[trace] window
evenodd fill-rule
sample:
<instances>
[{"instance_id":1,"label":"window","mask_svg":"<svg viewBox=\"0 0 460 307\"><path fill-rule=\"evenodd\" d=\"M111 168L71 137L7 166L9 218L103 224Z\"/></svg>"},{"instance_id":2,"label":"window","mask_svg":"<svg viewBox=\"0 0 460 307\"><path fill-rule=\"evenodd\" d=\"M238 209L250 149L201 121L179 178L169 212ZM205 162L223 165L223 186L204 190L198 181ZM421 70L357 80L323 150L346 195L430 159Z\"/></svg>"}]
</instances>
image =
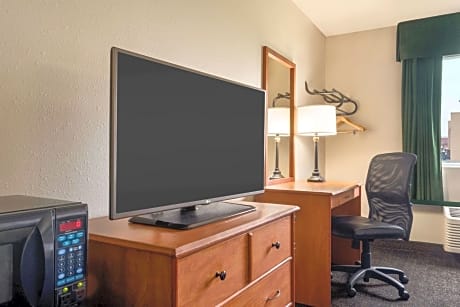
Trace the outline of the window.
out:
<instances>
[{"instance_id":1,"label":"window","mask_svg":"<svg viewBox=\"0 0 460 307\"><path fill-rule=\"evenodd\" d=\"M442 69L441 109L441 150L442 168L443 180L444 200L449 201L460 201L460 190L454 186L460 181L460 86L460 55L443 58Z\"/></svg>"}]
</instances>

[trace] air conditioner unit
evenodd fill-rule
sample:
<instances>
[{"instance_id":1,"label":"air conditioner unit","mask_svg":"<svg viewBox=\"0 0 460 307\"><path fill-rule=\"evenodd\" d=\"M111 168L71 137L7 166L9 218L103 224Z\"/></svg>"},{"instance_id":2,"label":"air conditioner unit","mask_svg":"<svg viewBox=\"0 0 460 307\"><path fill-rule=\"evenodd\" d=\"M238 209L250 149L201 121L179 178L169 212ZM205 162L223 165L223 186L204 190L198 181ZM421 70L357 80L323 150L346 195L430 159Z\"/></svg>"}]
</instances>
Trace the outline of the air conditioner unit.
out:
<instances>
[{"instance_id":1,"label":"air conditioner unit","mask_svg":"<svg viewBox=\"0 0 460 307\"><path fill-rule=\"evenodd\" d=\"M444 217L445 215L444 224L444 242L443 247L446 252L460 253L460 207L444 207Z\"/></svg>"}]
</instances>

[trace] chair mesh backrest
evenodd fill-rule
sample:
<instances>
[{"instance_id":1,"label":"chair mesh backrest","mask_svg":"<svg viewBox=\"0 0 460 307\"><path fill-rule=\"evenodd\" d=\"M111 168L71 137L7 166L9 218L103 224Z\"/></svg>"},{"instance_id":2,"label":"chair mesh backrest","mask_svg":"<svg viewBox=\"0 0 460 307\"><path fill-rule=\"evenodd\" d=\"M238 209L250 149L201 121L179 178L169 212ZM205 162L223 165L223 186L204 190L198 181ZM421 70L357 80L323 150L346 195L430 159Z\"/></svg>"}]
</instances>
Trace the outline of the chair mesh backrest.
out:
<instances>
[{"instance_id":1,"label":"chair mesh backrest","mask_svg":"<svg viewBox=\"0 0 460 307\"><path fill-rule=\"evenodd\" d=\"M414 166L416 162L416 155L409 153L395 152L397 153L386 153L375 156L371 161L369 167L365 186L369 205L369 217L370 219L398 225L406 231L404 239L408 241L411 229L413 217L412 212L412 205L410 201L410 188L413 171Z\"/></svg>"}]
</instances>

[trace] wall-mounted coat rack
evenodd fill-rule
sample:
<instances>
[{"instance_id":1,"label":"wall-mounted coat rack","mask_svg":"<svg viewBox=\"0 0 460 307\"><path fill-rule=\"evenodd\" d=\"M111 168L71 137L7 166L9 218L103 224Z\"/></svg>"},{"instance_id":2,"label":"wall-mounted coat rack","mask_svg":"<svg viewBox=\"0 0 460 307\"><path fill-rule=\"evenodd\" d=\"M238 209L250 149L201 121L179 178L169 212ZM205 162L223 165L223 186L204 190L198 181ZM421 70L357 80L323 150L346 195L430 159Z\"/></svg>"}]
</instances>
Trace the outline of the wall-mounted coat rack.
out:
<instances>
[{"instance_id":1,"label":"wall-mounted coat rack","mask_svg":"<svg viewBox=\"0 0 460 307\"><path fill-rule=\"evenodd\" d=\"M328 90L323 89L322 91L314 90L310 90L306 81L305 82L305 88L307 92L311 95L320 95L326 103L330 104L334 104L336 108L336 115L337 133L351 133L362 132L366 130L366 128L360 125L355 123L350 119L345 116L352 115L357 112L358 106L356 102L345 95L336 89ZM342 128L346 125L349 128Z\"/></svg>"},{"instance_id":2,"label":"wall-mounted coat rack","mask_svg":"<svg viewBox=\"0 0 460 307\"><path fill-rule=\"evenodd\" d=\"M310 90L306 81L305 82L305 88L307 92L311 95L320 95L326 103L333 104L335 105L337 111L337 115L351 115L357 112L358 106L356 102L343 94L339 91L333 88L332 90L325 90L319 91L315 89L314 90Z\"/></svg>"}]
</instances>

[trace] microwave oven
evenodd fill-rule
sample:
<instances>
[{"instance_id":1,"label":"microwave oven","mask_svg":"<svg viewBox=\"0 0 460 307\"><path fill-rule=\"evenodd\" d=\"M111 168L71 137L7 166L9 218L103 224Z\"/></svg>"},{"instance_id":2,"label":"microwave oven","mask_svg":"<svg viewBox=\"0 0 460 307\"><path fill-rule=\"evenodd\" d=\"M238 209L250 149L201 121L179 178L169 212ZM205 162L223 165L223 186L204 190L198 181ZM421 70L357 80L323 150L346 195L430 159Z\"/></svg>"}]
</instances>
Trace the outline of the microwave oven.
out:
<instances>
[{"instance_id":1,"label":"microwave oven","mask_svg":"<svg viewBox=\"0 0 460 307\"><path fill-rule=\"evenodd\" d=\"M0 306L78 306L84 302L86 295L86 271L88 238L87 229L88 220L87 205L79 202L67 201L19 195L0 196Z\"/></svg>"}]
</instances>

